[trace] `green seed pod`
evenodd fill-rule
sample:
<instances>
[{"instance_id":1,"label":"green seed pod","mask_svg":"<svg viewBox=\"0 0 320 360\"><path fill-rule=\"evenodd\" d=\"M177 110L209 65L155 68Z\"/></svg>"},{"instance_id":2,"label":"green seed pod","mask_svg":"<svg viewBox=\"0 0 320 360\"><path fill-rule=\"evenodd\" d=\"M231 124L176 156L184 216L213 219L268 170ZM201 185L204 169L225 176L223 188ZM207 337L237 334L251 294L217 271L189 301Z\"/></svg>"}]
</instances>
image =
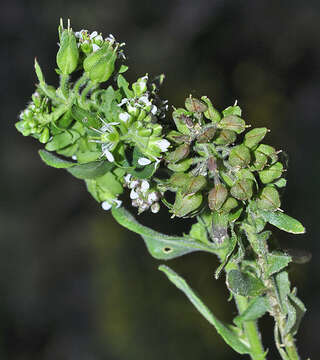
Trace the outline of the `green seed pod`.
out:
<instances>
[{"instance_id":1,"label":"green seed pod","mask_svg":"<svg viewBox=\"0 0 320 360\"><path fill-rule=\"evenodd\" d=\"M247 179L243 179L238 181L231 187L230 192L232 196L239 200L248 200L252 197L253 193L253 186L254 182L251 180Z\"/></svg>"},{"instance_id":2,"label":"green seed pod","mask_svg":"<svg viewBox=\"0 0 320 360\"><path fill-rule=\"evenodd\" d=\"M248 166L251 160L251 156L250 151L245 145L241 144L232 148L229 155L229 164L234 167L238 167L239 168Z\"/></svg>"},{"instance_id":3,"label":"green seed pod","mask_svg":"<svg viewBox=\"0 0 320 360\"><path fill-rule=\"evenodd\" d=\"M71 74L77 67L79 56L79 52L75 36L70 29L65 29L62 33L59 50L56 57L57 64L62 74L67 75Z\"/></svg>"},{"instance_id":4,"label":"green seed pod","mask_svg":"<svg viewBox=\"0 0 320 360\"><path fill-rule=\"evenodd\" d=\"M199 191L203 189L206 185L207 184L206 177L201 175L194 177L190 177L190 178L186 184L184 189L185 189L184 193L187 194L197 193Z\"/></svg>"},{"instance_id":5,"label":"green seed pod","mask_svg":"<svg viewBox=\"0 0 320 360\"><path fill-rule=\"evenodd\" d=\"M190 150L190 148L189 144L181 144L181 145L177 147L174 151L170 153L166 156L166 160L171 163L175 163L186 158L189 154Z\"/></svg>"},{"instance_id":6,"label":"green seed pod","mask_svg":"<svg viewBox=\"0 0 320 360\"><path fill-rule=\"evenodd\" d=\"M253 129L246 133L244 140L244 144L249 148L253 148L257 145L259 144L259 143L265 136L268 131L268 129L264 127L262 128L257 128Z\"/></svg>"},{"instance_id":7,"label":"green seed pod","mask_svg":"<svg viewBox=\"0 0 320 360\"><path fill-rule=\"evenodd\" d=\"M204 96L200 98L205 102L208 108L207 111L204 112L205 117L215 123L217 123L221 120L221 116L219 112L214 108L211 102L207 96Z\"/></svg>"},{"instance_id":8,"label":"green seed pod","mask_svg":"<svg viewBox=\"0 0 320 360\"><path fill-rule=\"evenodd\" d=\"M230 130L222 129L224 130L219 131L218 136L214 139L214 143L218 145L228 145L235 142L237 136L235 132Z\"/></svg>"},{"instance_id":9,"label":"green seed pod","mask_svg":"<svg viewBox=\"0 0 320 360\"><path fill-rule=\"evenodd\" d=\"M188 126L186 124L187 121L190 113L186 110L181 108L174 110L173 114L172 112L173 119L177 128L179 132L185 135L190 135L190 130Z\"/></svg>"},{"instance_id":10,"label":"green seed pod","mask_svg":"<svg viewBox=\"0 0 320 360\"><path fill-rule=\"evenodd\" d=\"M257 149L257 151L259 151L264 154L271 159L271 164L272 164L278 161L278 156L276 150L272 146L264 144L260 144Z\"/></svg>"},{"instance_id":11,"label":"green seed pod","mask_svg":"<svg viewBox=\"0 0 320 360\"><path fill-rule=\"evenodd\" d=\"M192 164L194 159L190 158L177 162L179 163L170 163L167 165L168 169L169 169L175 172L183 172L188 170Z\"/></svg>"},{"instance_id":12,"label":"green seed pod","mask_svg":"<svg viewBox=\"0 0 320 360\"><path fill-rule=\"evenodd\" d=\"M216 130L215 126L209 126L211 127L204 128L201 133L197 136L197 142L200 143L206 143L210 142L213 138L215 134Z\"/></svg>"},{"instance_id":13,"label":"green seed pod","mask_svg":"<svg viewBox=\"0 0 320 360\"><path fill-rule=\"evenodd\" d=\"M202 203L203 198L201 193L184 195L180 192L177 192L175 202L173 206L171 211L175 216L180 217L184 217L188 215L188 213L191 217L195 211L198 210Z\"/></svg>"},{"instance_id":14,"label":"green seed pod","mask_svg":"<svg viewBox=\"0 0 320 360\"><path fill-rule=\"evenodd\" d=\"M190 95L185 101L185 108L189 111L195 113L195 112L202 113L206 111L207 111L208 108L206 104L201 101L201 100L194 98Z\"/></svg>"},{"instance_id":15,"label":"green seed pod","mask_svg":"<svg viewBox=\"0 0 320 360\"><path fill-rule=\"evenodd\" d=\"M184 143L189 142L189 136L183 135L180 132L173 130L169 132L167 136L167 139L173 141L178 144L180 144Z\"/></svg>"},{"instance_id":16,"label":"green seed pod","mask_svg":"<svg viewBox=\"0 0 320 360\"><path fill-rule=\"evenodd\" d=\"M243 132L245 129L245 121L239 117L235 115L231 115L224 117L218 124L218 128L223 129L234 131L239 134Z\"/></svg>"},{"instance_id":17,"label":"green seed pod","mask_svg":"<svg viewBox=\"0 0 320 360\"><path fill-rule=\"evenodd\" d=\"M267 156L261 152L257 150L255 150L253 154L254 154L254 161L253 165L256 171L257 170L262 170L265 166L267 164L268 160Z\"/></svg>"},{"instance_id":18,"label":"green seed pod","mask_svg":"<svg viewBox=\"0 0 320 360\"><path fill-rule=\"evenodd\" d=\"M185 187L186 183L188 182L190 178L189 174L183 173L176 173L174 174L173 174L168 182L171 188L176 189Z\"/></svg>"},{"instance_id":19,"label":"green seed pod","mask_svg":"<svg viewBox=\"0 0 320 360\"><path fill-rule=\"evenodd\" d=\"M116 59L117 59L117 55L116 48L114 50L109 44L105 44L97 51L92 53L84 60L83 65L84 70L88 73L91 80L98 83L107 81L113 73Z\"/></svg>"},{"instance_id":20,"label":"green seed pod","mask_svg":"<svg viewBox=\"0 0 320 360\"><path fill-rule=\"evenodd\" d=\"M228 196L228 191L224 184L218 184L209 192L208 197L208 203L209 207L212 211L219 210L222 206L226 200Z\"/></svg>"},{"instance_id":21,"label":"green seed pod","mask_svg":"<svg viewBox=\"0 0 320 360\"><path fill-rule=\"evenodd\" d=\"M50 133L48 128L46 126L42 131L41 135L40 136L39 141L44 144L47 143L50 137Z\"/></svg>"},{"instance_id":22,"label":"green seed pod","mask_svg":"<svg viewBox=\"0 0 320 360\"><path fill-rule=\"evenodd\" d=\"M229 197L225 202L222 207L222 210L227 213L234 209L238 206L238 204L237 200L232 197Z\"/></svg>"},{"instance_id":23,"label":"green seed pod","mask_svg":"<svg viewBox=\"0 0 320 360\"><path fill-rule=\"evenodd\" d=\"M152 132L152 129L144 128L142 130L141 128L138 132L138 135L142 137L147 137L151 136Z\"/></svg>"},{"instance_id":24,"label":"green seed pod","mask_svg":"<svg viewBox=\"0 0 320 360\"><path fill-rule=\"evenodd\" d=\"M262 191L258 199L257 200L257 205L260 209L264 210L273 211L277 210L279 208L281 204L279 194L275 187L271 186L266 186Z\"/></svg>"},{"instance_id":25,"label":"green seed pod","mask_svg":"<svg viewBox=\"0 0 320 360\"><path fill-rule=\"evenodd\" d=\"M259 176L262 183L267 184L275 180L281 176L283 171L283 167L282 163L278 162L269 167L268 169L263 170L259 172Z\"/></svg>"}]
</instances>

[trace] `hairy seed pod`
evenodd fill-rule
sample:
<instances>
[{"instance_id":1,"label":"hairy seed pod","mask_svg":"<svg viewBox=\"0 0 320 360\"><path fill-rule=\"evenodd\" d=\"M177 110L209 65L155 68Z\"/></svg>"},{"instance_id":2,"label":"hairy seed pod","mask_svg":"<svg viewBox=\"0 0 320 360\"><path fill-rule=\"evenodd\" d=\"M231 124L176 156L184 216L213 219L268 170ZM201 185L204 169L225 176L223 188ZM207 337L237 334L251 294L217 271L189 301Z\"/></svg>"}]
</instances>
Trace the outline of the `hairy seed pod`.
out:
<instances>
[{"instance_id":1,"label":"hairy seed pod","mask_svg":"<svg viewBox=\"0 0 320 360\"><path fill-rule=\"evenodd\" d=\"M203 112L207 111L207 105L200 100L195 98L194 98L190 95L185 101L185 108L189 111L194 113L198 112L199 113L203 113Z\"/></svg>"},{"instance_id":2,"label":"hairy seed pod","mask_svg":"<svg viewBox=\"0 0 320 360\"><path fill-rule=\"evenodd\" d=\"M195 177L191 177L188 181L185 186L185 190L184 192L185 194L189 194L196 193L204 188L205 188L206 184L207 184L206 177L201 175Z\"/></svg>"},{"instance_id":3,"label":"hairy seed pod","mask_svg":"<svg viewBox=\"0 0 320 360\"><path fill-rule=\"evenodd\" d=\"M175 172L184 172L188 170L192 164L193 163L193 159L191 158L187 159L185 159L176 163L170 163L167 165L168 169L169 169Z\"/></svg>"},{"instance_id":4,"label":"hairy seed pod","mask_svg":"<svg viewBox=\"0 0 320 360\"><path fill-rule=\"evenodd\" d=\"M59 50L56 57L57 64L62 74L67 75L71 74L77 67L79 56L79 52L75 36L70 29L67 29L62 32Z\"/></svg>"},{"instance_id":5,"label":"hairy seed pod","mask_svg":"<svg viewBox=\"0 0 320 360\"><path fill-rule=\"evenodd\" d=\"M260 209L264 210L273 211L277 210L280 206L281 204L279 194L275 187L271 186L264 187L257 201L257 205Z\"/></svg>"},{"instance_id":6,"label":"hairy seed pod","mask_svg":"<svg viewBox=\"0 0 320 360\"><path fill-rule=\"evenodd\" d=\"M166 160L171 163L175 163L186 158L189 154L190 150L190 148L189 144L180 144L175 150L171 152L166 156Z\"/></svg>"},{"instance_id":7,"label":"hairy seed pod","mask_svg":"<svg viewBox=\"0 0 320 360\"><path fill-rule=\"evenodd\" d=\"M230 192L232 196L239 200L248 200L252 197L253 193L253 186L254 182L251 180L247 179L243 179L238 181L231 187Z\"/></svg>"},{"instance_id":8,"label":"hairy seed pod","mask_svg":"<svg viewBox=\"0 0 320 360\"><path fill-rule=\"evenodd\" d=\"M221 115L220 114L213 106L211 102L207 96L204 96L200 98L205 102L208 108L207 111L204 112L205 117L210 120L214 123L218 123L221 119Z\"/></svg>"},{"instance_id":9,"label":"hairy seed pod","mask_svg":"<svg viewBox=\"0 0 320 360\"><path fill-rule=\"evenodd\" d=\"M230 130L235 132L239 134L243 132L245 129L245 121L239 117L235 115L231 115L224 117L218 124L218 128L223 129Z\"/></svg>"},{"instance_id":10,"label":"hairy seed pod","mask_svg":"<svg viewBox=\"0 0 320 360\"><path fill-rule=\"evenodd\" d=\"M180 217L184 217L192 213L198 209L201 205L203 198L201 193L184 195L181 192L177 192L175 202L171 211L175 216Z\"/></svg>"},{"instance_id":11,"label":"hairy seed pod","mask_svg":"<svg viewBox=\"0 0 320 360\"><path fill-rule=\"evenodd\" d=\"M222 210L227 213L234 209L238 206L238 201L232 197L229 197L225 202L222 207Z\"/></svg>"},{"instance_id":12,"label":"hairy seed pod","mask_svg":"<svg viewBox=\"0 0 320 360\"><path fill-rule=\"evenodd\" d=\"M266 155L261 152L257 150L255 150L253 154L254 160L253 165L256 171L257 170L263 170L263 169L266 165L268 161L268 159Z\"/></svg>"},{"instance_id":13,"label":"hairy seed pod","mask_svg":"<svg viewBox=\"0 0 320 360\"><path fill-rule=\"evenodd\" d=\"M259 176L262 183L267 184L275 180L281 176L283 171L283 167L282 163L278 162L269 167L268 169L265 169L259 172Z\"/></svg>"},{"instance_id":14,"label":"hairy seed pod","mask_svg":"<svg viewBox=\"0 0 320 360\"><path fill-rule=\"evenodd\" d=\"M213 211L218 210L221 208L228 196L228 191L224 184L218 184L212 189L211 189L208 195L208 202L209 208Z\"/></svg>"},{"instance_id":15,"label":"hairy seed pod","mask_svg":"<svg viewBox=\"0 0 320 360\"><path fill-rule=\"evenodd\" d=\"M213 138L215 134L216 130L215 126L209 126L211 127L204 128L201 133L197 136L197 142L200 143L206 143L210 142Z\"/></svg>"},{"instance_id":16,"label":"hairy seed pod","mask_svg":"<svg viewBox=\"0 0 320 360\"><path fill-rule=\"evenodd\" d=\"M253 148L259 144L263 139L268 131L268 129L264 127L260 128L257 128L253 129L246 133L244 140L244 143L247 147L252 149Z\"/></svg>"},{"instance_id":17,"label":"hairy seed pod","mask_svg":"<svg viewBox=\"0 0 320 360\"><path fill-rule=\"evenodd\" d=\"M241 144L232 148L229 155L229 164L234 167L238 167L239 168L248 166L251 160L251 156L250 151L245 145Z\"/></svg>"},{"instance_id":18,"label":"hairy seed pod","mask_svg":"<svg viewBox=\"0 0 320 360\"><path fill-rule=\"evenodd\" d=\"M186 110L181 108L174 110L172 114L173 118L173 119L178 130L178 131L184 135L190 135L190 130L188 126L186 124L186 118L187 120L190 113Z\"/></svg>"},{"instance_id":19,"label":"hairy seed pod","mask_svg":"<svg viewBox=\"0 0 320 360\"><path fill-rule=\"evenodd\" d=\"M272 164L278 161L278 156L276 151L275 148L269 145L264 144L260 144L257 149L257 151L259 151L264 154L271 159L271 164Z\"/></svg>"},{"instance_id":20,"label":"hairy seed pod","mask_svg":"<svg viewBox=\"0 0 320 360\"><path fill-rule=\"evenodd\" d=\"M173 188L180 188L184 187L189 180L190 178L189 174L183 173L176 173L172 175L169 181L170 186Z\"/></svg>"},{"instance_id":21,"label":"hairy seed pod","mask_svg":"<svg viewBox=\"0 0 320 360\"><path fill-rule=\"evenodd\" d=\"M186 135L182 135L180 132L173 130L172 131L171 130L167 136L167 139L172 141L178 144L187 143L191 142L190 141L190 137Z\"/></svg>"},{"instance_id":22,"label":"hairy seed pod","mask_svg":"<svg viewBox=\"0 0 320 360\"><path fill-rule=\"evenodd\" d=\"M237 134L233 131L225 129L219 131L217 136L214 140L213 142L217 145L228 145L234 143L236 139Z\"/></svg>"}]
</instances>

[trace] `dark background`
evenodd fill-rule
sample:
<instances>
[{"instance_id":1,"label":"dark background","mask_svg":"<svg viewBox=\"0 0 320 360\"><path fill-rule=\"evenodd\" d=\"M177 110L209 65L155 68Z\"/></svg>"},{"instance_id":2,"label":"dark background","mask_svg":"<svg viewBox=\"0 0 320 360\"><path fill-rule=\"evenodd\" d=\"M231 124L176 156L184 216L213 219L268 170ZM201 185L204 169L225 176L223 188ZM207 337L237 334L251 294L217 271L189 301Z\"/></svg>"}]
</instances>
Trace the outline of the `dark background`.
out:
<instances>
[{"instance_id":1,"label":"dark background","mask_svg":"<svg viewBox=\"0 0 320 360\"><path fill-rule=\"evenodd\" d=\"M319 137L320 89L320 4L319 0L211 1L200 0L160 1L135 0L99 1L73 1L50 0L34 1L10 0L0 4L1 49L0 64L1 88L0 157L1 161L0 286L0 359L25 360L71 360L202 359L240 359L239 355L229 349L186 299L157 269L158 262L149 256L141 239L120 227L87 193L84 184L63 171L45 167L37 154L40 145L31 138L24 138L13 128L20 110L25 107L34 89L33 58L37 56L49 83L56 84L55 69L58 17L71 18L73 28L114 34L119 41L125 41L130 69L127 76L132 80L147 73L151 75L167 74L161 95L177 106L181 106L190 92L195 96L208 95L221 110L238 100L243 109L244 118L254 126L266 126L272 130L267 141L288 152L291 160L287 176L289 180L282 207L305 224L308 231L306 235L298 236L282 233L277 234L282 245L312 250L313 260L310 264L294 266L290 271L292 281L309 310L302 324L298 344L303 359L310 357L318 359L320 311L319 303L320 247L318 238L320 189ZM210 256L200 253L186 256L169 264L185 276L220 318L230 321L235 314L234 306L228 302L223 279L215 282L212 277L218 261ZM171 222L163 215L144 218L166 233L180 233L185 226L183 222ZM269 319L262 321L264 344L270 347L270 359L280 358L273 350L272 323Z\"/></svg>"}]
</instances>

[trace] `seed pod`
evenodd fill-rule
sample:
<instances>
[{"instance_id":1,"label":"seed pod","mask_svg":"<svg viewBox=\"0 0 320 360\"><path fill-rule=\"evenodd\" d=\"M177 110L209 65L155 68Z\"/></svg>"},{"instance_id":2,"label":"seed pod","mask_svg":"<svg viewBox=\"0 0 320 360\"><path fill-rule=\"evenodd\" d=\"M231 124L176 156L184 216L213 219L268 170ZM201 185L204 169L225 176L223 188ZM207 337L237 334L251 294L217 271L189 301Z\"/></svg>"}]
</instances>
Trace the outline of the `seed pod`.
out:
<instances>
[{"instance_id":1,"label":"seed pod","mask_svg":"<svg viewBox=\"0 0 320 360\"><path fill-rule=\"evenodd\" d=\"M238 204L237 200L232 197L229 197L225 202L222 207L222 210L227 213L234 209L238 206Z\"/></svg>"},{"instance_id":2,"label":"seed pod","mask_svg":"<svg viewBox=\"0 0 320 360\"><path fill-rule=\"evenodd\" d=\"M203 189L206 185L207 184L206 177L201 175L194 177L190 177L190 178L186 184L184 193L187 194L197 193L199 191Z\"/></svg>"},{"instance_id":3,"label":"seed pod","mask_svg":"<svg viewBox=\"0 0 320 360\"><path fill-rule=\"evenodd\" d=\"M174 110L172 114L175 124L179 132L185 135L190 135L190 130L188 126L186 124L186 119L188 118L189 114L190 113L186 110L181 108Z\"/></svg>"},{"instance_id":4,"label":"seed pod","mask_svg":"<svg viewBox=\"0 0 320 360\"><path fill-rule=\"evenodd\" d=\"M231 195L237 199L242 201L247 200L251 198L253 194L253 181L248 179L243 179L238 181L231 187L230 191Z\"/></svg>"},{"instance_id":5,"label":"seed pod","mask_svg":"<svg viewBox=\"0 0 320 360\"><path fill-rule=\"evenodd\" d=\"M257 200L257 205L260 209L264 210L273 211L277 210L280 206L281 204L278 191L272 186L266 186L262 191L258 199Z\"/></svg>"},{"instance_id":6,"label":"seed pod","mask_svg":"<svg viewBox=\"0 0 320 360\"><path fill-rule=\"evenodd\" d=\"M200 143L206 143L210 142L213 138L215 134L216 130L217 129L213 126L209 126L211 127L204 128L201 133L197 136L197 142Z\"/></svg>"},{"instance_id":7,"label":"seed pod","mask_svg":"<svg viewBox=\"0 0 320 360\"><path fill-rule=\"evenodd\" d=\"M264 144L260 144L257 149L257 151L259 151L264 154L271 159L271 164L272 164L278 161L278 156L276 150L271 146Z\"/></svg>"},{"instance_id":8,"label":"seed pod","mask_svg":"<svg viewBox=\"0 0 320 360\"><path fill-rule=\"evenodd\" d=\"M254 153L254 161L253 165L256 170L262 170L265 166L267 164L268 160L267 156L261 152L257 150L255 150Z\"/></svg>"},{"instance_id":9,"label":"seed pod","mask_svg":"<svg viewBox=\"0 0 320 360\"><path fill-rule=\"evenodd\" d=\"M231 115L224 117L218 124L218 128L223 129L234 131L239 134L242 133L245 129L245 121L239 117L235 115Z\"/></svg>"},{"instance_id":10,"label":"seed pod","mask_svg":"<svg viewBox=\"0 0 320 360\"><path fill-rule=\"evenodd\" d=\"M44 144L47 143L50 137L50 133L48 128L46 126L42 131L41 135L40 136L39 141Z\"/></svg>"},{"instance_id":11,"label":"seed pod","mask_svg":"<svg viewBox=\"0 0 320 360\"><path fill-rule=\"evenodd\" d=\"M283 167L282 163L278 162L269 167L268 169L263 170L259 172L259 176L262 183L267 184L275 180L281 176L283 171Z\"/></svg>"},{"instance_id":12,"label":"seed pod","mask_svg":"<svg viewBox=\"0 0 320 360\"><path fill-rule=\"evenodd\" d=\"M67 75L71 74L77 67L79 56L79 52L75 36L70 29L67 29L62 32L59 50L56 57L57 64L62 74Z\"/></svg>"},{"instance_id":13,"label":"seed pod","mask_svg":"<svg viewBox=\"0 0 320 360\"><path fill-rule=\"evenodd\" d=\"M218 145L228 145L235 142L237 136L235 132L230 130L229 130L224 129L219 131L218 136L214 139L214 143Z\"/></svg>"},{"instance_id":14,"label":"seed pod","mask_svg":"<svg viewBox=\"0 0 320 360\"><path fill-rule=\"evenodd\" d=\"M180 161L176 163L170 163L167 165L168 169L169 169L175 172L184 172L188 170L192 164L194 159L190 158L188 159L187 159Z\"/></svg>"},{"instance_id":15,"label":"seed pod","mask_svg":"<svg viewBox=\"0 0 320 360\"><path fill-rule=\"evenodd\" d=\"M178 144L180 144L184 143L189 142L189 136L183 135L180 132L173 130L172 131L171 130L167 136L167 139L173 141Z\"/></svg>"},{"instance_id":16,"label":"seed pod","mask_svg":"<svg viewBox=\"0 0 320 360\"><path fill-rule=\"evenodd\" d=\"M194 113L196 112L201 113L207 111L207 105L200 100L195 98L194 98L190 95L185 101L185 108L189 111Z\"/></svg>"},{"instance_id":17,"label":"seed pod","mask_svg":"<svg viewBox=\"0 0 320 360\"><path fill-rule=\"evenodd\" d=\"M184 187L188 181L190 177L189 174L183 173L176 173L172 175L169 181L170 186L175 189Z\"/></svg>"},{"instance_id":18,"label":"seed pod","mask_svg":"<svg viewBox=\"0 0 320 360\"><path fill-rule=\"evenodd\" d=\"M175 163L181 160L186 158L189 154L190 150L190 148L189 144L181 144L181 145L177 147L174 151L169 153L166 157L166 160L171 163Z\"/></svg>"},{"instance_id":19,"label":"seed pod","mask_svg":"<svg viewBox=\"0 0 320 360\"><path fill-rule=\"evenodd\" d=\"M260 141L264 138L268 130L268 129L264 127L262 128L257 128L253 129L246 133L244 140L244 144L249 148L253 148L257 145L258 145Z\"/></svg>"},{"instance_id":20,"label":"seed pod","mask_svg":"<svg viewBox=\"0 0 320 360\"><path fill-rule=\"evenodd\" d=\"M196 211L200 206L202 202L203 198L201 193L194 194L184 195L180 192L177 192L175 202L173 206L171 211L175 216L180 217L184 217L188 215L192 215L192 213Z\"/></svg>"},{"instance_id":21,"label":"seed pod","mask_svg":"<svg viewBox=\"0 0 320 360\"><path fill-rule=\"evenodd\" d=\"M211 102L207 96L204 96L200 98L206 103L208 108L207 111L204 112L205 117L215 123L217 123L221 120L221 116L219 112L214 108Z\"/></svg>"},{"instance_id":22,"label":"seed pod","mask_svg":"<svg viewBox=\"0 0 320 360\"><path fill-rule=\"evenodd\" d=\"M234 167L239 167L239 168L248 166L250 162L251 158L250 150L244 145L242 144L232 148L229 155L229 164Z\"/></svg>"},{"instance_id":23,"label":"seed pod","mask_svg":"<svg viewBox=\"0 0 320 360\"><path fill-rule=\"evenodd\" d=\"M228 195L228 191L224 184L218 184L209 192L208 199L208 203L209 207L212 211L219 210L222 206L227 198Z\"/></svg>"}]
</instances>

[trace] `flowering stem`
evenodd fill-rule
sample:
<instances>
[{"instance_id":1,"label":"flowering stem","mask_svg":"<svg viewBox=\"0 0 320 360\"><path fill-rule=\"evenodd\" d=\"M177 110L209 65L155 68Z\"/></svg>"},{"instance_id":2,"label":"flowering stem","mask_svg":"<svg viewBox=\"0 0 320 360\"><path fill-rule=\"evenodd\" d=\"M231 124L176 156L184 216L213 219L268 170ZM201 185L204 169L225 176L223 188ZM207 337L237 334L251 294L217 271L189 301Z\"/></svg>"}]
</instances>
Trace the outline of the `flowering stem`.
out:
<instances>
[{"instance_id":1,"label":"flowering stem","mask_svg":"<svg viewBox=\"0 0 320 360\"><path fill-rule=\"evenodd\" d=\"M96 83L89 80L84 89L82 90L80 99L80 104L85 108L87 107L86 102L87 96L92 89L96 86Z\"/></svg>"},{"instance_id":2,"label":"flowering stem","mask_svg":"<svg viewBox=\"0 0 320 360\"><path fill-rule=\"evenodd\" d=\"M63 73L60 77L60 87L63 97L64 95L65 100L67 100L69 95L68 80L69 82L69 75L64 75Z\"/></svg>"}]
</instances>

